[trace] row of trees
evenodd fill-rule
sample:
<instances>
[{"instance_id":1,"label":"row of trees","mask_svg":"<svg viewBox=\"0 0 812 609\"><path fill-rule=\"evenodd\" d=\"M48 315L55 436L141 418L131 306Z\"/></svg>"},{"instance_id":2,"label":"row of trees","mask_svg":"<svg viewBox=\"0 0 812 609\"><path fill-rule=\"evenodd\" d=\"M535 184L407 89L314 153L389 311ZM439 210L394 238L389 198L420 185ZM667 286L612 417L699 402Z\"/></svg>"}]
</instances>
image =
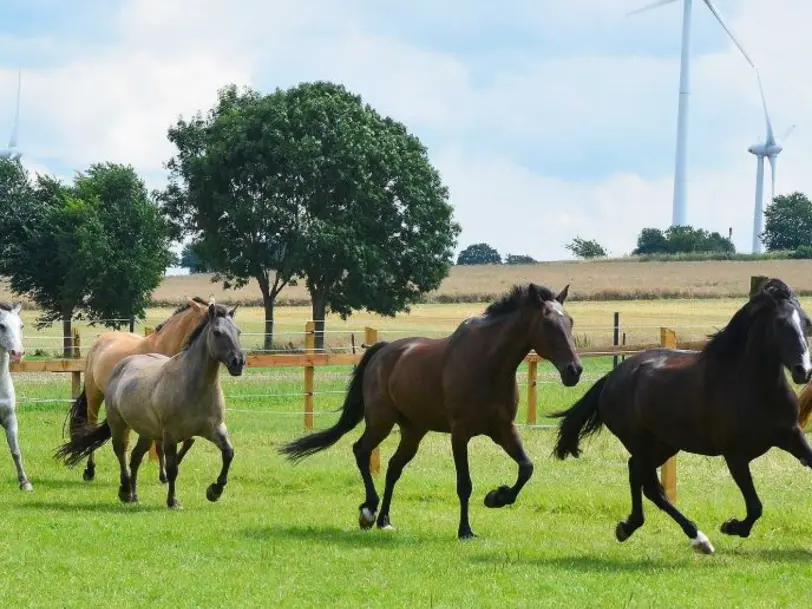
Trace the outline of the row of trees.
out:
<instances>
[{"instance_id":1,"label":"row of trees","mask_svg":"<svg viewBox=\"0 0 812 609\"><path fill-rule=\"evenodd\" d=\"M504 259L495 248L486 243L476 243L466 247L459 253L456 264L459 265L469 265L506 264L510 265L525 264L532 264L536 262L533 258L527 255L507 254Z\"/></svg>"},{"instance_id":2,"label":"row of trees","mask_svg":"<svg viewBox=\"0 0 812 609\"><path fill-rule=\"evenodd\" d=\"M17 162L3 162L0 189L0 210L0 274L10 277L13 291L30 295L44 311L42 323L63 319L68 336L70 320L78 313L95 320L141 316L151 294L171 261L170 242L187 238L182 263L198 270L212 271L225 288L240 287L255 279L262 294L266 320L265 348L273 345L274 303L282 288L303 280L311 296L317 348L323 346L325 317L331 312L345 318L358 308L390 316L406 309L424 293L437 288L448 273L459 230L440 175L429 162L425 146L401 124L381 115L344 87L327 82L313 82L266 94L229 85L218 92L217 103L206 113L179 120L167 133L177 152L167 164L170 174L167 188L150 196L131 168L114 165L94 166L69 186L41 176L32 182Z\"/></svg>"}]
</instances>

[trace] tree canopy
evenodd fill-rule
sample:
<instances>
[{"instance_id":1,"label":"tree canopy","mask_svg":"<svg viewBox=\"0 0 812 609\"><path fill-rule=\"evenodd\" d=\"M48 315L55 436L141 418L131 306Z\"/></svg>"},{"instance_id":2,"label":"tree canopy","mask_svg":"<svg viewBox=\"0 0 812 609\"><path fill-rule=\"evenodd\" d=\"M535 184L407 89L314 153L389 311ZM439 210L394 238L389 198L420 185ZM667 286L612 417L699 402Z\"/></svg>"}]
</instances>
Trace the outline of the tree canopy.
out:
<instances>
[{"instance_id":1,"label":"tree canopy","mask_svg":"<svg viewBox=\"0 0 812 609\"><path fill-rule=\"evenodd\" d=\"M498 264L502 264L502 258L496 249L486 243L476 243L466 247L459 253L456 264L459 265L475 265Z\"/></svg>"},{"instance_id":2,"label":"tree canopy","mask_svg":"<svg viewBox=\"0 0 812 609\"><path fill-rule=\"evenodd\" d=\"M591 259L604 257L608 256L606 250L595 240L586 240L579 237L575 237L572 242L566 245L565 248L572 252L576 257L584 259Z\"/></svg>"},{"instance_id":3,"label":"tree canopy","mask_svg":"<svg viewBox=\"0 0 812 609\"><path fill-rule=\"evenodd\" d=\"M774 200L765 210L765 229L761 236L763 243L768 251L785 250L797 250L805 246L812 246L812 203L803 193L795 192L788 195L777 195Z\"/></svg>"},{"instance_id":4,"label":"tree canopy","mask_svg":"<svg viewBox=\"0 0 812 609\"><path fill-rule=\"evenodd\" d=\"M318 81L264 95L230 86L220 90L217 103L207 115L179 121L168 134L178 153L170 162L170 185L163 197L169 214L194 238L202 261L216 271L227 287L244 285L252 278L258 281L266 311L266 349L272 346L273 302L285 285L304 279L313 301L313 317L320 325L328 311L345 317L360 307L388 316L405 309L423 293L436 288L448 272L459 226L453 221L447 191L435 169L429 163L425 147L398 122L382 116L342 86Z\"/></svg>"},{"instance_id":5,"label":"tree canopy","mask_svg":"<svg viewBox=\"0 0 812 609\"><path fill-rule=\"evenodd\" d=\"M117 328L131 318L143 316L151 295L164 276L164 271L172 262L169 227L158 208L149 198L144 185L131 167L109 164L92 166L86 174L78 174L70 186L49 177L40 175L32 182L24 169L8 169L9 161L0 161L0 193L14 192L12 214L0 214L0 234L9 236L0 261L0 274L9 277L12 291L30 296L41 310L38 324L43 325L62 319L66 338L70 334L71 320L76 316Z\"/></svg>"},{"instance_id":6,"label":"tree canopy","mask_svg":"<svg viewBox=\"0 0 812 609\"><path fill-rule=\"evenodd\" d=\"M735 246L729 239L716 232L710 232L704 229L696 229L690 226L672 226L665 231L655 228L644 228L638 237L637 246L633 251L633 255L672 254L702 252L716 252L730 254L735 253Z\"/></svg>"}]
</instances>

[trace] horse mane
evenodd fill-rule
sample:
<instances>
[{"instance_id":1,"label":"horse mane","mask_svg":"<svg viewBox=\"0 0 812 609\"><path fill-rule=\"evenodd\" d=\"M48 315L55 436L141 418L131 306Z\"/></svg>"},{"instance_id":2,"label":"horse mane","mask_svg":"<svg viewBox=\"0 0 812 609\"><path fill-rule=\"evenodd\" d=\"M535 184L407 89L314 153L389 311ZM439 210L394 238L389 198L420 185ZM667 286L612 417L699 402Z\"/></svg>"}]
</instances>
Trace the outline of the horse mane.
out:
<instances>
[{"instance_id":1,"label":"horse mane","mask_svg":"<svg viewBox=\"0 0 812 609\"><path fill-rule=\"evenodd\" d=\"M4 301L0 301L0 310L2 310L8 312L12 312L14 307L9 303Z\"/></svg>"},{"instance_id":2,"label":"horse mane","mask_svg":"<svg viewBox=\"0 0 812 609\"><path fill-rule=\"evenodd\" d=\"M724 358L740 353L745 347L750 330L764 318L760 313L769 309L780 300L798 300L791 288L784 282L778 279L771 279L764 283L761 289L751 297L749 301L738 310L725 327L718 331L709 335L709 341L702 350L702 355L711 357Z\"/></svg>"},{"instance_id":3,"label":"horse mane","mask_svg":"<svg viewBox=\"0 0 812 609\"><path fill-rule=\"evenodd\" d=\"M551 289L545 286L541 286L533 283L527 284L515 285L504 295L499 299L490 304L485 310L484 315L492 317L507 314L518 310L527 305L532 290L534 291L542 301L547 301L554 300L555 296Z\"/></svg>"},{"instance_id":4,"label":"horse mane","mask_svg":"<svg viewBox=\"0 0 812 609\"><path fill-rule=\"evenodd\" d=\"M189 337L187 341L182 348L181 351L188 349L203 332L209 323L210 315L206 314L200 321ZM226 306L219 304L215 304L215 317L226 317L228 313L228 309Z\"/></svg>"},{"instance_id":5,"label":"horse mane","mask_svg":"<svg viewBox=\"0 0 812 609\"><path fill-rule=\"evenodd\" d=\"M187 302L176 308L174 312L165 320L156 326L155 333L160 332L163 327L176 315L185 311L190 308L191 305ZM191 299L200 304L206 305L209 303L199 296L195 296Z\"/></svg>"}]
</instances>

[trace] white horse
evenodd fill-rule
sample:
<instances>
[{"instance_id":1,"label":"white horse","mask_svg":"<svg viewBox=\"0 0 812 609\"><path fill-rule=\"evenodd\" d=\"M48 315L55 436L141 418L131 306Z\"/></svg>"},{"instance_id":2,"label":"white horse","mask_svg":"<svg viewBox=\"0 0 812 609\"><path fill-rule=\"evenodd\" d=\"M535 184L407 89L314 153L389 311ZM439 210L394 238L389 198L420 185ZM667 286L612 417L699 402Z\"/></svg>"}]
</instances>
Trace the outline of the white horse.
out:
<instances>
[{"instance_id":1,"label":"white horse","mask_svg":"<svg viewBox=\"0 0 812 609\"><path fill-rule=\"evenodd\" d=\"M16 467L21 490L30 492L34 488L25 473L18 441L18 426L15 409L16 403L16 395L9 368L11 362L20 362L24 356L23 339L23 329L24 325L20 316L21 306L0 302L0 424L4 428L10 450Z\"/></svg>"}]
</instances>

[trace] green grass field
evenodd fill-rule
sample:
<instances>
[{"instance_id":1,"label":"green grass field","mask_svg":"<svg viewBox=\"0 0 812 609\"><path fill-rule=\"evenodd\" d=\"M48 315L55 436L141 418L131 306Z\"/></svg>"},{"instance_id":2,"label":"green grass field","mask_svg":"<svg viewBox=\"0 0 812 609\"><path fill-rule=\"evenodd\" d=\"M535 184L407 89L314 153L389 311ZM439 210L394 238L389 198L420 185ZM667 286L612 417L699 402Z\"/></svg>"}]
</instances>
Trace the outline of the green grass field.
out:
<instances>
[{"instance_id":1,"label":"green grass field","mask_svg":"<svg viewBox=\"0 0 812 609\"><path fill-rule=\"evenodd\" d=\"M68 403L69 383L64 376L37 374L16 375L23 456L35 491L27 495L18 490L10 456L0 455L0 505L4 533L0 538L0 602L7 607L142 607L151 605L193 607L765 607L803 606L812 601L807 569L812 559L812 477L788 455L773 451L754 464L754 477L766 511L749 540L726 538L717 529L730 516L743 514L743 503L721 460L680 454L678 465L678 505L709 535L718 552L713 556L696 556L677 525L646 502L647 524L622 546L614 538L614 525L630 511L625 451L607 431L588 444L582 459L558 462L549 457L555 435L551 429L522 428L527 450L536 463L535 474L514 506L490 511L481 503L488 489L514 481L517 467L489 439L474 438L469 449L474 487L470 519L479 538L468 543L456 540L458 509L449 436L429 434L396 489L392 512L393 532L358 530L357 509L364 494L350 448L360 428L328 450L294 467L275 453L278 446L302 432L301 369L252 370L240 379L223 376L229 408L227 419L236 452L229 483L220 502L209 504L203 492L219 471L219 452L200 439L181 466L177 489L185 510L171 513L165 507L165 488L158 482L156 462L146 462L140 477L140 505L122 505L117 498L118 471L109 443L98 453L96 481L88 484L81 479L82 466L70 471L53 460ZM610 359L591 360L580 386L564 389L549 366L542 366L539 399L542 414L572 404L610 364ZM334 423L349 368L318 369L316 376L318 429ZM397 442L397 431L382 446L383 469ZM382 493L383 474L376 480Z\"/></svg>"}]
</instances>

